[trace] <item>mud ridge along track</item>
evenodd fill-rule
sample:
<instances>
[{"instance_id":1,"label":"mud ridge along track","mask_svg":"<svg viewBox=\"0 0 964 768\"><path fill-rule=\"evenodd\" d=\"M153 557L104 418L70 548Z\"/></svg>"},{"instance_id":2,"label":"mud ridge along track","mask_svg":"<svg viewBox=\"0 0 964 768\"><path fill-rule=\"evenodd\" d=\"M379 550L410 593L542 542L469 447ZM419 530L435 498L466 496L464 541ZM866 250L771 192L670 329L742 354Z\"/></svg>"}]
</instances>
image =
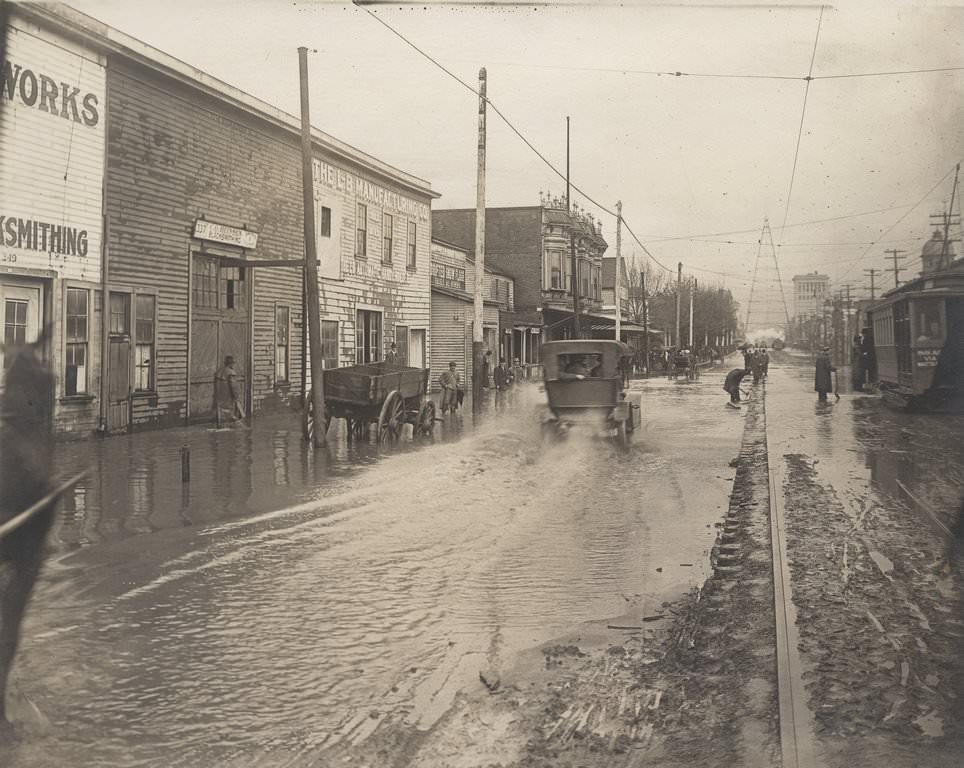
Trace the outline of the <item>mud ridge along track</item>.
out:
<instances>
[{"instance_id":1,"label":"mud ridge along track","mask_svg":"<svg viewBox=\"0 0 964 768\"><path fill-rule=\"evenodd\" d=\"M782 462L771 457L767 445L768 480L773 567L775 632L776 636L777 676L780 726L780 740L783 768L816 768L814 741L809 721L809 712L803 680L796 625L796 617L791 594L791 578L787 554L786 525L782 500L783 479ZM764 423L764 433L766 438L766 408L764 399L762 407Z\"/></svg>"}]
</instances>

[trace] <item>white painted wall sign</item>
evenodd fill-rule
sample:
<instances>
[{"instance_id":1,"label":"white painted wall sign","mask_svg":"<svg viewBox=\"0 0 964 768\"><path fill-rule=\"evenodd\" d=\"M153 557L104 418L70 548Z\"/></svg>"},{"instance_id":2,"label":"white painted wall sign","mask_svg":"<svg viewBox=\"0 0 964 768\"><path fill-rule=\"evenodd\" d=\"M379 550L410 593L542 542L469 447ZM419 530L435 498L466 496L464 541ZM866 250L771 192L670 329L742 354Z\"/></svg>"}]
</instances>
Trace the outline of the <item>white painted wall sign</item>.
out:
<instances>
[{"instance_id":1,"label":"white painted wall sign","mask_svg":"<svg viewBox=\"0 0 964 768\"><path fill-rule=\"evenodd\" d=\"M4 101L0 117L0 263L9 268L54 270L63 278L95 281L101 279L102 193L105 135L105 66L99 56L47 30L41 31L23 20L14 20L8 27L7 48L0 78L0 97Z\"/></svg>"}]
</instances>

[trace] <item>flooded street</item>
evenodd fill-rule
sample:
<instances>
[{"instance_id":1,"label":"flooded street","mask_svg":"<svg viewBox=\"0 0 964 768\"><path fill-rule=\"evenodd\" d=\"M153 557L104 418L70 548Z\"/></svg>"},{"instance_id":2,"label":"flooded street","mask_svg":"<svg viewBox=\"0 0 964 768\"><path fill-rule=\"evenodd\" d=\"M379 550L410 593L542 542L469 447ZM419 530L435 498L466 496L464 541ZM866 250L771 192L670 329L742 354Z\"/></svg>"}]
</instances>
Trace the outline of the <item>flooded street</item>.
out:
<instances>
[{"instance_id":1,"label":"flooded street","mask_svg":"<svg viewBox=\"0 0 964 768\"><path fill-rule=\"evenodd\" d=\"M427 730L449 709L461 689L479 685L479 671L503 669L519 654L588 622L629 615L637 620L708 576L708 554L727 501L743 421L724 407L719 368L691 385L656 379L632 384L644 390L643 427L626 453L607 440L577 433L562 443L542 444L538 423L544 397L535 386L519 387L508 407L473 424L470 412L438 425L435 440L379 450L372 444L349 446L336 430L328 452L317 457L304 452L296 418L255 420L252 430L184 430L60 446L65 472L92 464L92 475L67 503L54 532L54 551L32 604L16 678L20 693L48 720L4 765L287 765L392 728ZM191 446L191 483L180 483L180 448Z\"/></svg>"}]
</instances>

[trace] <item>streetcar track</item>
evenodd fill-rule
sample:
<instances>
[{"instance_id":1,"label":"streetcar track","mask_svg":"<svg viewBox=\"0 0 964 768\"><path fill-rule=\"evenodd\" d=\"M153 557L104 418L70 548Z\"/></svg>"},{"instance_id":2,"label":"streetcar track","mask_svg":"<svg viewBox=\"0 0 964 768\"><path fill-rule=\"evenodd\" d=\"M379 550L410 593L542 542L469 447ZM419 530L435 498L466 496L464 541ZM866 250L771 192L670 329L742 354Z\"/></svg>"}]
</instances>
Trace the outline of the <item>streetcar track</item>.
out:
<instances>
[{"instance_id":1,"label":"streetcar track","mask_svg":"<svg viewBox=\"0 0 964 768\"><path fill-rule=\"evenodd\" d=\"M786 528L783 504L784 473L782 460L772 457L770 452L764 383L764 396L761 400L764 423L764 435L768 473L768 492L770 509L777 663L777 679L780 739L783 768L819 768L806 693L803 685L798 633L796 625L796 613L792 600L791 578L787 553Z\"/></svg>"}]
</instances>

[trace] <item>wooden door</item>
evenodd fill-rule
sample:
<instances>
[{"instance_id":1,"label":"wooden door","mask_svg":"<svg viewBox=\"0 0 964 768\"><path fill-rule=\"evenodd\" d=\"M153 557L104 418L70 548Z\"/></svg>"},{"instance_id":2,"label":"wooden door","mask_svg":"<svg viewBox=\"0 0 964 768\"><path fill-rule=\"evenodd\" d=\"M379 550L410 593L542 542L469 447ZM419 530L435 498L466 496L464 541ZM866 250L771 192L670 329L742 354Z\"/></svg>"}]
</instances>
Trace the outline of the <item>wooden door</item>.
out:
<instances>
[{"instance_id":1,"label":"wooden door","mask_svg":"<svg viewBox=\"0 0 964 768\"><path fill-rule=\"evenodd\" d=\"M0 283L0 306L3 312L3 327L2 346L0 346L0 391L2 391L4 374L9 364L3 350L3 346L12 348L36 342L39 336L42 313L41 301L42 293L40 284L31 285L26 281L22 284Z\"/></svg>"},{"instance_id":2,"label":"wooden door","mask_svg":"<svg viewBox=\"0 0 964 768\"><path fill-rule=\"evenodd\" d=\"M130 425L131 397L131 297L129 293L110 292L108 307L108 393L107 426L108 431L113 433L127 431Z\"/></svg>"},{"instance_id":3,"label":"wooden door","mask_svg":"<svg viewBox=\"0 0 964 768\"><path fill-rule=\"evenodd\" d=\"M426 368L426 333L424 329L411 329L409 332L409 361L408 365L417 368Z\"/></svg>"}]
</instances>

